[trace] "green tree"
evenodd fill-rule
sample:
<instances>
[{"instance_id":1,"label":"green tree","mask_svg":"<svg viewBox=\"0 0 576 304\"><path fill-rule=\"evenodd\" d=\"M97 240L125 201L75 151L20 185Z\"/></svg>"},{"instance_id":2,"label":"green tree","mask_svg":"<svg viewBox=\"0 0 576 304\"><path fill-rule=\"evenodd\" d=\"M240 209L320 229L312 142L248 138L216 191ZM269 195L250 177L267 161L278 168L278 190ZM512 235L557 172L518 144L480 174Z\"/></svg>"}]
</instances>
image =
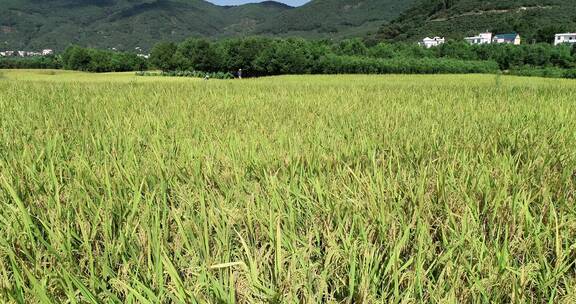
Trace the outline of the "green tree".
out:
<instances>
[{"instance_id":1,"label":"green tree","mask_svg":"<svg viewBox=\"0 0 576 304\"><path fill-rule=\"evenodd\" d=\"M395 52L393 48L390 44L384 43L380 43L375 46L369 49L368 50L368 55L372 57L385 59L394 57L395 56Z\"/></svg>"},{"instance_id":2,"label":"green tree","mask_svg":"<svg viewBox=\"0 0 576 304\"><path fill-rule=\"evenodd\" d=\"M335 52L340 55L357 56L365 56L367 53L367 48L363 41L359 39L347 39L349 40L344 40L339 43L335 48Z\"/></svg>"},{"instance_id":3,"label":"green tree","mask_svg":"<svg viewBox=\"0 0 576 304\"><path fill-rule=\"evenodd\" d=\"M167 71L176 70L178 66L175 58L175 54L177 51L177 45L173 43L169 42L162 42L155 45L151 51L150 62L152 66L159 69L163 71Z\"/></svg>"},{"instance_id":4,"label":"green tree","mask_svg":"<svg viewBox=\"0 0 576 304\"><path fill-rule=\"evenodd\" d=\"M78 46L69 46L65 51L62 56L63 65L65 69L74 70L88 71L91 60L90 53L85 49Z\"/></svg>"},{"instance_id":5,"label":"green tree","mask_svg":"<svg viewBox=\"0 0 576 304\"><path fill-rule=\"evenodd\" d=\"M182 65L185 70L193 70L209 72L217 72L219 69L219 63L221 59L215 47L212 46L211 42L205 39L189 39L178 45L177 51L183 60Z\"/></svg>"},{"instance_id":6,"label":"green tree","mask_svg":"<svg viewBox=\"0 0 576 304\"><path fill-rule=\"evenodd\" d=\"M86 70L92 72L105 72L114 71L111 60L113 55L112 52L102 51L104 50L91 49L87 50L90 55L90 61L88 65Z\"/></svg>"}]
</instances>

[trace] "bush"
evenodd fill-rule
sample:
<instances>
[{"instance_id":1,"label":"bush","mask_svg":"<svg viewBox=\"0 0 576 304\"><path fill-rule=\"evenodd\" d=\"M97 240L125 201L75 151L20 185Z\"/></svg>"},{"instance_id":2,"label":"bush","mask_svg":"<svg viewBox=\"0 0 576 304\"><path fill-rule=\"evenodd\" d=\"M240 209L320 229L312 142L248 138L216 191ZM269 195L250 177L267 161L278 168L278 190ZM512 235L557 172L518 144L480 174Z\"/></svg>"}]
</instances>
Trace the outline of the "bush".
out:
<instances>
[{"instance_id":1,"label":"bush","mask_svg":"<svg viewBox=\"0 0 576 304\"><path fill-rule=\"evenodd\" d=\"M150 76L173 77L183 77L204 78L207 76L212 79L231 79L235 77L231 73L217 72L211 72L189 71L177 71L155 72L149 72L141 71L136 73L136 76Z\"/></svg>"},{"instance_id":2,"label":"bush","mask_svg":"<svg viewBox=\"0 0 576 304\"><path fill-rule=\"evenodd\" d=\"M525 67L514 69L509 72L511 75L522 76L535 77L558 78L576 79L576 69L564 69L556 67L548 67L544 68L534 67L525 66Z\"/></svg>"},{"instance_id":3,"label":"bush","mask_svg":"<svg viewBox=\"0 0 576 304\"><path fill-rule=\"evenodd\" d=\"M92 72L113 72L136 71L146 70L148 65L146 59L138 56L136 54L110 51L85 48L77 46L71 46L65 50L62 56L62 61L64 69Z\"/></svg>"},{"instance_id":4,"label":"bush","mask_svg":"<svg viewBox=\"0 0 576 304\"><path fill-rule=\"evenodd\" d=\"M188 71L205 71L197 73L234 73L240 69L243 69L243 77L252 77L289 74L350 73L363 73L367 74L382 73L490 73L500 70L530 75L534 74L546 77L571 77L573 69L576 69L576 46L563 45L555 46L544 43L516 46L507 44L470 45L461 41L451 41L435 48L426 49L415 44L398 43L392 44L374 44L367 46L362 40L354 39L335 43L292 38L288 39L278 39L259 37L214 41L192 38L178 44L170 42L159 43L153 47L149 61L134 54L91 49L74 46L67 49L62 56L61 62L40 61L18 62L5 61L0 63L0 67L9 68L19 67L40 68L56 68L62 66L68 69L94 72L139 71L147 69L148 64L169 74L181 72L178 76L187 75Z\"/></svg>"},{"instance_id":5,"label":"bush","mask_svg":"<svg viewBox=\"0 0 576 304\"><path fill-rule=\"evenodd\" d=\"M0 58L0 69L59 69L63 67L59 58L55 56L38 56L36 57L10 57Z\"/></svg>"},{"instance_id":6,"label":"bush","mask_svg":"<svg viewBox=\"0 0 576 304\"><path fill-rule=\"evenodd\" d=\"M429 74L452 73L493 73L498 71L498 64L491 61L469 61L450 59L424 58L420 59L412 58L402 58L384 59L344 56L329 55L322 58L319 63L320 72L326 74Z\"/></svg>"}]
</instances>

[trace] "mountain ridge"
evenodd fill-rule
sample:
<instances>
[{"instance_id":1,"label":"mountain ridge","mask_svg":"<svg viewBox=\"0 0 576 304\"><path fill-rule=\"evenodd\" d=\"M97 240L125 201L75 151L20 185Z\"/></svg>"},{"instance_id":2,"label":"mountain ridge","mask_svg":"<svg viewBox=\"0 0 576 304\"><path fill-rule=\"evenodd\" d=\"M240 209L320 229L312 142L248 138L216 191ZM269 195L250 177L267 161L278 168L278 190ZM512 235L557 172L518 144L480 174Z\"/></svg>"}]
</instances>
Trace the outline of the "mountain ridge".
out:
<instances>
[{"instance_id":1,"label":"mountain ridge","mask_svg":"<svg viewBox=\"0 0 576 304\"><path fill-rule=\"evenodd\" d=\"M363 35L368 32L377 30L381 23L389 21L398 16L412 0L314 0L300 7L294 7L274 1L268 1L237 6L219 6L203 0L5 0L4 8L0 10L0 48L30 49L49 48L62 49L71 43L90 47L126 49L137 47L148 49L155 43L162 40L177 41L193 36L214 37L231 37L251 35L284 36L301 36L313 38L338 38L355 35Z\"/></svg>"},{"instance_id":2,"label":"mountain ridge","mask_svg":"<svg viewBox=\"0 0 576 304\"><path fill-rule=\"evenodd\" d=\"M416 4L390 23L383 25L375 36L375 40L402 41L412 41L420 39L425 36L444 36L448 38L459 39L465 36L471 36L483 31L500 32L518 32L527 42L550 42L555 33L567 31L576 32L576 6L572 0L436 0L420 0Z\"/></svg>"},{"instance_id":3,"label":"mountain ridge","mask_svg":"<svg viewBox=\"0 0 576 304\"><path fill-rule=\"evenodd\" d=\"M427 36L444 36L451 39L459 39L482 31L505 32L519 32L526 41L549 41L555 32L576 31L576 5L568 0L314 0L302 6L294 7L274 1L231 6L219 6L203 0L5 0L0 10L0 49L38 49L49 48L61 50L71 44L89 47L129 50L136 48L148 50L158 41L180 41L190 37L223 38L256 35L283 37L295 36L319 39L338 39L358 37L374 41L415 41Z\"/></svg>"}]
</instances>

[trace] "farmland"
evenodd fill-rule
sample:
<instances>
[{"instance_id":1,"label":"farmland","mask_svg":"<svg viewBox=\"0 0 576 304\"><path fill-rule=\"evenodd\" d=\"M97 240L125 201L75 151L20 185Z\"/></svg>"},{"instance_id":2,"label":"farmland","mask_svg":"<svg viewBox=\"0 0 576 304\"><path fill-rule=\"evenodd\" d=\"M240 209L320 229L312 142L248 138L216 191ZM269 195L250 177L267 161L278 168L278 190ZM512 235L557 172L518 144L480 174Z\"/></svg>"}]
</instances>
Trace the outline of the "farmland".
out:
<instances>
[{"instance_id":1,"label":"farmland","mask_svg":"<svg viewBox=\"0 0 576 304\"><path fill-rule=\"evenodd\" d=\"M224 81L53 71L0 71L0 302L33 303L451 303L493 302L498 303L545 302L574 303L576 299L576 81L488 75L287 76Z\"/></svg>"}]
</instances>

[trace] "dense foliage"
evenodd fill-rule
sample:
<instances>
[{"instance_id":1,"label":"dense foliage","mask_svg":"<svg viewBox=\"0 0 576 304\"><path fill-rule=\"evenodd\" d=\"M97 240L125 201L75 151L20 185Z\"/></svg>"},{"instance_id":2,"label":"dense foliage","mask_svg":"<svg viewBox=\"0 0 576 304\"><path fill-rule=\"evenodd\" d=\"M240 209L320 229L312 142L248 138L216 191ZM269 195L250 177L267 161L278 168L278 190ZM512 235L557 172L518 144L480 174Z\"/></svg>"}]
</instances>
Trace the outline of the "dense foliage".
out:
<instances>
[{"instance_id":1,"label":"dense foliage","mask_svg":"<svg viewBox=\"0 0 576 304\"><path fill-rule=\"evenodd\" d=\"M438 57L451 58L467 60L492 60L498 62L502 70L506 70L511 69L528 66L537 67L547 67L572 68L576 67L576 54L574 51L574 46L566 45L554 46L548 43L526 44L518 46L506 44L469 45L465 42L452 41L433 49L427 51Z\"/></svg>"},{"instance_id":2,"label":"dense foliage","mask_svg":"<svg viewBox=\"0 0 576 304\"><path fill-rule=\"evenodd\" d=\"M134 71L141 71L147 69L147 60L132 53L120 52L94 49L75 46L70 46L62 55L62 61L64 69L94 72L111 72Z\"/></svg>"},{"instance_id":3,"label":"dense foliage","mask_svg":"<svg viewBox=\"0 0 576 304\"><path fill-rule=\"evenodd\" d=\"M459 39L465 36L488 30L499 32L518 31L526 41L548 42L556 32L576 31L576 7L573 0L313 0L302 7L292 8L274 1L227 7L217 6L202 0L3 0L0 12L0 40L3 48L16 50L52 48L61 51L72 42L85 46L131 50L137 47L148 52L155 43L163 40L180 41L191 35L205 37L243 37L251 35L268 35L337 40L352 37L368 37L374 41L388 40L413 42L426 36L440 35Z\"/></svg>"},{"instance_id":4,"label":"dense foliage","mask_svg":"<svg viewBox=\"0 0 576 304\"><path fill-rule=\"evenodd\" d=\"M576 67L576 50L568 45L554 46L545 43L519 46L507 45L470 45L464 42L453 41L435 48L426 49L411 43L382 43L375 45L367 45L360 39L346 40L336 43L298 39L251 38L214 41L203 39L189 39L179 44L173 43L159 43L153 48L150 61L154 67L166 71L179 71L232 72L242 68L246 76L278 75L283 74L320 74L361 73L366 74L383 73L483 73L525 67L555 67L564 69Z\"/></svg>"},{"instance_id":5,"label":"dense foliage","mask_svg":"<svg viewBox=\"0 0 576 304\"><path fill-rule=\"evenodd\" d=\"M515 32L519 33L525 42L552 42L555 33L572 32L576 31L576 6L573 0L420 0L393 22L384 24L376 35L371 38L376 40L415 41L428 36L443 36L454 39L460 39L466 36L476 35L480 32L489 31L496 33L504 33Z\"/></svg>"},{"instance_id":6,"label":"dense foliage","mask_svg":"<svg viewBox=\"0 0 576 304\"><path fill-rule=\"evenodd\" d=\"M177 71L163 72L159 72L139 71L141 72L136 72L136 76L161 77L189 77L193 78L216 79L233 79L234 75L230 73L218 72L211 72L189 71Z\"/></svg>"},{"instance_id":7,"label":"dense foliage","mask_svg":"<svg viewBox=\"0 0 576 304\"><path fill-rule=\"evenodd\" d=\"M536 68L526 67L528 68L521 68L510 71L510 74L520 76L544 77L549 78L559 78L576 79L576 69L563 69L554 67Z\"/></svg>"},{"instance_id":8,"label":"dense foliage","mask_svg":"<svg viewBox=\"0 0 576 304\"><path fill-rule=\"evenodd\" d=\"M283 35L320 38L338 38L354 36L364 36L369 33L376 31L381 24L389 22L395 19L403 12L410 8L418 0L312 0L303 6L285 11L273 18L269 18L255 29L254 34Z\"/></svg>"},{"instance_id":9,"label":"dense foliage","mask_svg":"<svg viewBox=\"0 0 576 304\"><path fill-rule=\"evenodd\" d=\"M0 39L2 46L11 49L36 49L51 48L61 51L72 42L85 46L100 48L116 48L120 50L132 50L137 47L148 50L157 42L168 39L176 41L182 40L191 35L207 37L228 37L252 35L286 35L313 38L327 38L361 36L377 30L382 23L390 21L397 17L416 0L313 0L305 6L296 8L274 1L268 1L237 6L218 6L204 0L2 0L0 12Z\"/></svg>"},{"instance_id":10,"label":"dense foliage","mask_svg":"<svg viewBox=\"0 0 576 304\"><path fill-rule=\"evenodd\" d=\"M576 287L576 106L576 81L484 75L285 76L239 81L205 81L141 77L135 82L133 73L103 77L93 74L64 72L30 81L21 71L8 71L0 84L0 303L158 304L393 303L575 303Z\"/></svg>"},{"instance_id":11,"label":"dense foliage","mask_svg":"<svg viewBox=\"0 0 576 304\"><path fill-rule=\"evenodd\" d=\"M391 73L414 74L451 73L490 73L499 71L518 70L517 74L568 77L576 67L576 46L565 45L555 46L546 43L528 44L517 46L505 44L470 45L462 41L451 41L434 48L427 49L412 43L381 43L374 45L368 45L360 39L344 40L336 43L293 38L287 39L276 39L260 37L214 41L200 38L192 38L179 43L159 43L152 49L150 61L131 53L92 49L75 46L70 47L59 57L12 58L0 60L0 67L9 68L58 68L94 72L144 71L150 67L164 71L164 75L182 76L213 75L228 75L242 69L244 77L291 74L384 74Z\"/></svg>"},{"instance_id":12,"label":"dense foliage","mask_svg":"<svg viewBox=\"0 0 576 304\"><path fill-rule=\"evenodd\" d=\"M33 57L0 57L0 69L58 69L63 68L60 59L56 56L35 56Z\"/></svg>"}]
</instances>

